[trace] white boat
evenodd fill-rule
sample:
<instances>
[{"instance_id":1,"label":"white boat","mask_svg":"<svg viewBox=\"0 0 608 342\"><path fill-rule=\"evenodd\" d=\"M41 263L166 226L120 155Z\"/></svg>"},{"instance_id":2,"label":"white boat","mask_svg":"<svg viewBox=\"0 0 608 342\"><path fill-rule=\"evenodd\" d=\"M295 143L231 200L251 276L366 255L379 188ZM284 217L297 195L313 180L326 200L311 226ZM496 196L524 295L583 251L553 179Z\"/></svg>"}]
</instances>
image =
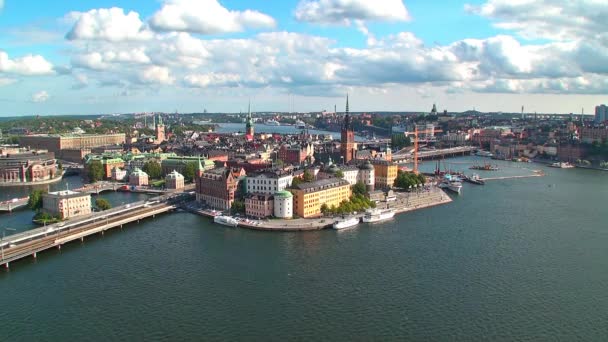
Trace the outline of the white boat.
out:
<instances>
[{"instance_id":1,"label":"white boat","mask_svg":"<svg viewBox=\"0 0 608 342\"><path fill-rule=\"evenodd\" d=\"M462 184L459 178L455 176L449 175L451 174L446 174L443 179L438 185L438 187L442 188L446 188L451 191L456 193L461 194Z\"/></svg>"},{"instance_id":2,"label":"white boat","mask_svg":"<svg viewBox=\"0 0 608 342\"><path fill-rule=\"evenodd\" d=\"M221 215L219 216L215 216L214 218L214 222L220 224L228 226L235 227L238 225L238 221L235 219L229 216L225 216Z\"/></svg>"},{"instance_id":3,"label":"white boat","mask_svg":"<svg viewBox=\"0 0 608 342\"><path fill-rule=\"evenodd\" d=\"M360 221L358 217L350 217L352 218L347 218L339 220L333 223L333 229L339 230L348 228L353 227L359 224Z\"/></svg>"},{"instance_id":4,"label":"white boat","mask_svg":"<svg viewBox=\"0 0 608 342\"><path fill-rule=\"evenodd\" d=\"M477 156L486 157L491 157L495 156L491 153L492 152L486 151L481 150L476 153Z\"/></svg>"},{"instance_id":5,"label":"white boat","mask_svg":"<svg viewBox=\"0 0 608 342\"><path fill-rule=\"evenodd\" d=\"M561 168L572 168L576 167L572 164L568 162L557 162L550 165L549 165L550 167Z\"/></svg>"},{"instance_id":6,"label":"white boat","mask_svg":"<svg viewBox=\"0 0 608 342\"><path fill-rule=\"evenodd\" d=\"M388 220L394 217L395 213L395 211L391 209L368 209L362 219L363 222L368 223L380 222L381 221Z\"/></svg>"},{"instance_id":7,"label":"white boat","mask_svg":"<svg viewBox=\"0 0 608 342\"><path fill-rule=\"evenodd\" d=\"M305 129L306 127L306 123L302 122L304 121L298 120L297 120L295 124L296 128L301 129Z\"/></svg>"},{"instance_id":8,"label":"white boat","mask_svg":"<svg viewBox=\"0 0 608 342\"><path fill-rule=\"evenodd\" d=\"M266 125L273 126L280 126L280 123L278 121L274 120L268 120L267 122L266 120Z\"/></svg>"}]
</instances>

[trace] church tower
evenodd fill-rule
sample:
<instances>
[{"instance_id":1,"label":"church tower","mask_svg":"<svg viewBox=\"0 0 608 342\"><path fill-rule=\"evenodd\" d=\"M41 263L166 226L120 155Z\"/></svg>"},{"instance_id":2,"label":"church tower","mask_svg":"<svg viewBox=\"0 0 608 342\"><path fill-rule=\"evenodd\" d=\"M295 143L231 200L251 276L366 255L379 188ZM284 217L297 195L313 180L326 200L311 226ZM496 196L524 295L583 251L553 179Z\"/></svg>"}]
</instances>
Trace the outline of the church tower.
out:
<instances>
[{"instance_id":1,"label":"church tower","mask_svg":"<svg viewBox=\"0 0 608 342\"><path fill-rule=\"evenodd\" d=\"M254 128L253 121L251 113L251 105L249 100L247 119L246 117L246 132L245 132L247 139L253 139L254 133Z\"/></svg>"},{"instance_id":2,"label":"church tower","mask_svg":"<svg viewBox=\"0 0 608 342\"><path fill-rule=\"evenodd\" d=\"M340 146L341 150L341 154L343 158L344 163L347 163L354 159L354 131L352 125L351 119L349 113L349 102L348 95L347 93L346 104L346 110L343 123L341 130L341 142Z\"/></svg>"},{"instance_id":3,"label":"church tower","mask_svg":"<svg viewBox=\"0 0 608 342\"><path fill-rule=\"evenodd\" d=\"M159 117L158 122L156 125L156 143L160 144L161 143L166 140L165 135L165 127L162 120L162 117L159 113Z\"/></svg>"}]
</instances>

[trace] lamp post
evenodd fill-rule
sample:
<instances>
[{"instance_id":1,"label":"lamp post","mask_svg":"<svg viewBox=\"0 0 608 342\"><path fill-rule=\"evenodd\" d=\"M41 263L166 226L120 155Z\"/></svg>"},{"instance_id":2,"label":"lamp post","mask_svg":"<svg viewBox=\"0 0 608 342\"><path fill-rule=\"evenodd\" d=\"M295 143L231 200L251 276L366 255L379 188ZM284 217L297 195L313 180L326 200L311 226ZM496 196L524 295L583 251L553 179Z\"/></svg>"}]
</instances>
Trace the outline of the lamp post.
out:
<instances>
[{"instance_id":1,"label":"lamp post","mask_svg":"<svg viewBox=\"0 0 608 342\"><path fill-rule=\"evenodd\" d=\"M2 234L2 238L0 241L1 257L3 261L4 259L4 245L3 243L5 236L6 231L16 231L16 229L10 228L4 228Z\"/></svg>"}]
</instances>

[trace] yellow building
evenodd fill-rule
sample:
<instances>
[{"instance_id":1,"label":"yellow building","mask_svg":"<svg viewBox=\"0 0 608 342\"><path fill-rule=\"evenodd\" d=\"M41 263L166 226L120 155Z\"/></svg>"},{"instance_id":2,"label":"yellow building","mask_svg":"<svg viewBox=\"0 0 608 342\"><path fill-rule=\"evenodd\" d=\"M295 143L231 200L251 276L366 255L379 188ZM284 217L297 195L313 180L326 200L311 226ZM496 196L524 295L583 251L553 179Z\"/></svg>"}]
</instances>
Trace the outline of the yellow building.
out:
<instances>
[{"instance_id":1,"label":"yellow building","mask_svg":"<svg viewBox=\"0 0 608 342\"><path fill-rule=\"evenodd\" d=\"M393 185L398 173L398 165L393 162L385 160L371 160L372 164L374 167L375 184L375 188L378 189L391 188Z\"/></svg>"},{"instance_id":2,"label":"yellow building","mask_svg":"<svg viewBox=\"0 0 608 342\"><path fill-rule=\"evenodd\" d=\"M76 192L68 190L63 191L51 192L43 195L43 211L62 219L67 219L73 217L91 214L91 194Z\"/></svg>"},{"instance_id":3,"label":"yellow building","mask_svg":"<svg viewBox=\"0 0 608 342\"><path fill-rule=\"evenodd\" d=\"M332 178L328 179L324 179L312 182L303 183L290 190L294 196L293 201L293 206L297 215L302 218L319 217L321 213L320 207L325 203L328 207L337 206L344 200L349 200L352 193L350 184L345 180L338 178Z\"/></svg>"}]
</instances>

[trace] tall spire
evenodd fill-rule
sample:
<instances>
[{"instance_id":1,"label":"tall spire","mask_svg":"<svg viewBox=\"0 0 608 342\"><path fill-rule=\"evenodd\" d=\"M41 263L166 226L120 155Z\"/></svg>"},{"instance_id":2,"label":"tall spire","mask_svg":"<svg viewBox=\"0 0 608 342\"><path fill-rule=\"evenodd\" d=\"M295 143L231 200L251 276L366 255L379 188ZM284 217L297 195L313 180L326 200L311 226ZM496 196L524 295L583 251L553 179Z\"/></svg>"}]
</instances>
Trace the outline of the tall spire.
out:
<instances>
[{"instance_id":1,"label":"tall spire","mask_svg":"<svg viewBox=\"0 0 608 342\"><path fill-rule=\"evenodd\" d=\"M249 98L248 109L248 116L246 117L251 118L251 101Z\"/></svg>"},{"instance_id":2,"label":"tall spire","mask_svg":"<svg viewBox=\"0 0 608 342\"><path fill-rule=\"evenodd\" d=\"M349 96L347 92L346 103L346 115L350 114L349 113Z\"/></svg>"},{"instance_id":3,"label":"tall spire","mask_svg":"<svg viewBox=\"0 0 608 342\"><path fill-rule=\"evenodd\" d=\"M161 126L163 125L162 117L160 113L158 116L159 120L158 121L158 125Z\"/></svg>"}]
</instances>

